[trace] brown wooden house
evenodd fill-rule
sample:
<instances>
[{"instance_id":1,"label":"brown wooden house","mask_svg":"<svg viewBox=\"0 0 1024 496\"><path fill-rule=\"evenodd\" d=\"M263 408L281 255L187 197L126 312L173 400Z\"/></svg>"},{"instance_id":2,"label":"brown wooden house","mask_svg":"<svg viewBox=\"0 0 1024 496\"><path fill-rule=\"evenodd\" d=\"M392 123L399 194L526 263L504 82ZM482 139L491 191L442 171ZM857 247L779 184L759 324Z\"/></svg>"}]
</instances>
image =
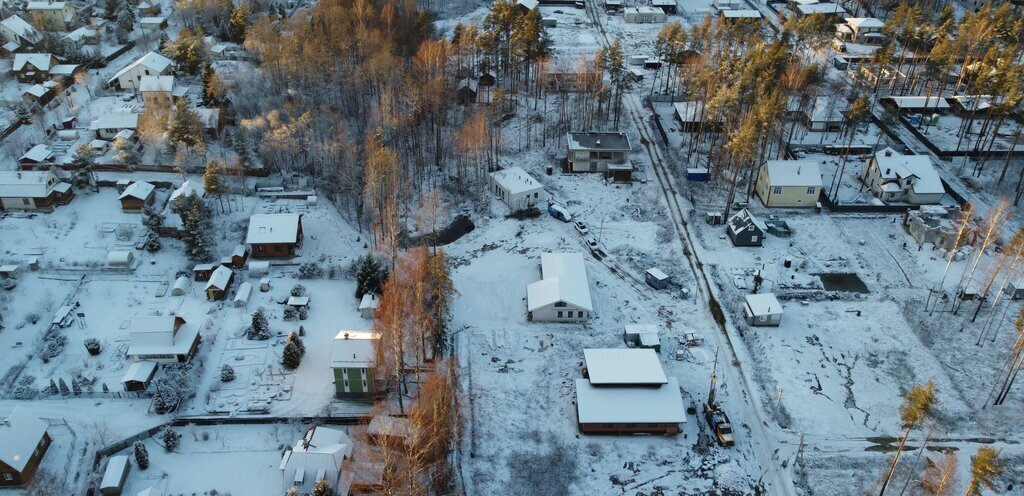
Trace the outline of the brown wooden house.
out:
<instances>
[{"instance_id":1,"label":"brown wooden house","mask_svg":"<svg viewBox=\"0 0 1024 496\"><path fill-rule=\"evenodd\" d=\"M251 216L248 228L246 242L250 247L250 253L253 258L287 258L300 255L303 238L303 232L300 214L258 214Z\"/></svg>"},{"instance_id":2,"label":"brown wooden house","mask_svg":"<svg viewBox=\"0 0 1024 496\"><path fill-rule=\"evenodd\" d=\"M30 482L52 441L47 432L47 423L20 407L16 407L10 415L0 423L0 488L22 486Z\"/></svg>"},{"instance_id":3,"label":"brown wooden house","mask_svg":"<svg viewBox=\"0 0 1024 496\"><path fill-rule=\"evenodd\" d=\"M209 300L213 301L225 299L230 288L234 280L234 273L230 268L220 265L214 270L205 287L205 291Z\"/></svg>"},{"instance_id":4,"label":"brown wooden house","mask_svg":"<svg viewBox=\"0 0 1024 496\"><path fill-rule=\"evenodd\" d=\"M0 173L0 210L52 210L54 205L65 205L73 199L74 194L69 183L62 182L50 171L6 171Z\"/></svg>"},{"instance_id":5,"label":"brown wooden house","mask_svg":"<svg viewBox=\"0 0 1024 496\"><path fill-rule=\"evenodd\" d=\"M119 199L121 203L123 211L130 212L141 212L144 206L152 203L154 196L154 186L148 182L142 181L137 181L128 186L120 196Z\"/></svg>"}]
</instances>

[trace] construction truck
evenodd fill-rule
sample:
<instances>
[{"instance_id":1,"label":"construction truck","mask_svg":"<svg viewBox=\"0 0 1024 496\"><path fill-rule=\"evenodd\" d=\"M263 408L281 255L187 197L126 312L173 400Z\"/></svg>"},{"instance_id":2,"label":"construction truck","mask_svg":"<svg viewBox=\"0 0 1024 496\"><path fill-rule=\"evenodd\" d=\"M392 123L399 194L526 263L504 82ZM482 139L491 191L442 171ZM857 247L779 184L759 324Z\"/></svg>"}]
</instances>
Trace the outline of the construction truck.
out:
<instances>
[{"instance_id":1,"label":"construction truck","mask_svg":"<svg viewBox=\"0 0 1024 496\"><path fill-rule=\"evenodd\" d=\"M730 421L727 415L715 400L716 382L716 375L713 374L711 380L711 386L707 402L703 403L703 412L706 420L710 426L716 440L721 446L734 446L734 437Z\"/></svg>"}]
</instances>

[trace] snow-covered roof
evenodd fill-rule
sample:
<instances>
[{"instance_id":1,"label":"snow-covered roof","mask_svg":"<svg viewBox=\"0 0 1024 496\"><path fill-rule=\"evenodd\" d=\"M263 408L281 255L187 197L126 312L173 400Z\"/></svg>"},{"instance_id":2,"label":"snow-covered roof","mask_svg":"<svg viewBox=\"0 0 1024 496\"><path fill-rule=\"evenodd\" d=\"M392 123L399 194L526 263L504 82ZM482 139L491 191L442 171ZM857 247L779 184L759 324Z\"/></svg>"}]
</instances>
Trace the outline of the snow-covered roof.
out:
<instances>
[{"instance_id":1,"label":"snow-covered roof","mask_svg":"<svg viewBox=\"0 0 1024 496\"><path fill-rule=\"evenodd\" d=\"M26 64L30 64L34 68L43 71L49 71L54 62L54 58L52 54L48 53L20 53L15 55L12 64L12 71L19 72L25 69Z\"/></svg>"},{"instance_id":2,"label":"snow-covered roof","mask_svg":"<svg viewBox=\"0 0 1024 496\"><path fill-rule=\"evenodd\" d=\"M111 266L129 265L135 257L131 251L111 251L108 253L107 264Z\"/></svg>"},{"instance_id":3,"label":"snow-covered roof","mask_svg":"<svg viewBox=\"0 0 1024 496\"><path fill-rule=\"evenodd\" d=\"M532 10L539 5L539 0L517 0L516 4L523 7L528 10Z\"/></svg>"},{"instance_id":4,"label":"snow-covered roof","mask_svg":"<svg viewBox=\"0 0 1024 496\"><path fill-rule=\"evenodd\" d=\"M965 109L969 111L978 110L987 110L994 102L997 104L1001 104L1005 102L1005 97L1001 96L994 98L990 95L979 95L975 96L961 95L949 97L957 102Z\"/></svg>"},{"instance_id":5,"label":"snow-covered roof","mask_svg":"<svg viewBox=\"0 0 1024 496\"><path fill-rule=\"evenodd\" d=\"M155 189L154 185L145 181L136 181L126 188L119 197L119 199L134 198L144 200L148 199Z\"/></svg>"},{"instance_id":6,"label":"snow-covered roof","mask_svg":"<svg viewBox=\"0 0 1024 496\"><path fill-rule=\"evenodd\" d=\"M490 173L494 181L508 191L510 195L514 195L518 194L542 189L542 186L529 174L519 166L515 166Z\"/></svg>"},{"instance_id":7,"label":"snow-covered roof","mask_svg":"<svg viewBox=\"0 0 1024 496\"><path fill-rule=\"evenodd\" d=\"M49 195L53 185L59 182L53 173L46 171L0 171L0 198L44 198Z\"/></svg>"},{"instance_id":8,"label":"snow-covered roof","mask_svg":"<svg viewBox=\"0 0 1024 496\"><path fill-rule=\"evenodd\" d=\"M308 296L290 296L287 301L287 306L308 306L310 299Z\"/></svg>"},{"instance_id":9,"label":"snow-covered roof","mask_svg":"<svg viewBox=\"0 0 1024 496\"><path fill-rule=\"evenodd\" d=\"M341 330L336 336L333 343L331 368L369 368L375 363L375 355L373 347L374 341L380 337L372 332L361 331Z\"/></svg>"},{"instance_id":10,"label":"snow-covered roof","mask_svg":"<svg viewBox=\"0 0 1024 496\"><path fill-rule=\"evenodd\" d=\"M772 160L766 162L765 166L767 170L770 185L774 187L822 187L821 175L818 163L815 161L803 160Z\"/></svg>"},{"instance_id":11,"label":"snow-covered roof","mask_svg":"<svg viewBox=\"0 0 1024 496\"><path fill-rule=\"evenodd\" d=\"M576 379L576 398L579 422L584 424L605 423L686 423L686 415L677 380L669 377L665 385L658 387L605 387L595 386L585 379Z\"/></svg>"},{"instance_id":12,"label":"snow-covered roof","mask_svg":"<svg viewBox=\"0 0 1024 496\"><path fill-rule=\"evenodd\" d=\"M0 461L19 472L23 471L47 429L47 423L32 414L26 409L16 405L11 413L0 425Z\"/></svg>"},{"instance_id":13,"label":"snow-covered roof","mask_svg":"<svg viewBox=\"0 0 1024 496\"><path fill-rule=\"evenodd\" d=\"M172 316L138 317L131 319L129 327L129 333L130 345L127 352L128 356L147 355L186 355L200 332L198 326L188 325L183 318Z\"/></svg>"},{"instance_id":14,"label":"snow-covered roof","mask_svg":"<svg viewBox=\"0 0 1024 496\"><path fill-rule=\"evenodd\" d=\"M162 24L167 21L167 17L155 16L151 16L149 17L143 17L139 19L140 26L157 26Z\"/></svg>"},{"instance_id":15,"label":"snow-covered roof","mask_svg":"<svg viewBox=\"0 0 1024 496\"><path fill-rule=\"evenodd\" d=\"M203 185L197 182L186 180L181 186L172 192L169 198L169 205L173 203L178 197L184 196L186 197L194 193L200 197L204 197L205 191Z\"/></svg>"},{"instance_id":16,"label":"snow-covered roof","mask_svg":"<svg viewBox=\"0 0 1024 496\"><path fill-rule=\"evenodd\" d=\"M736 10L729 9L720 11L725 18L747 18L760 19L762 16L760 12L756 10L750 9L740 9Z\"/></svg>"},{"instance_id":17,"label":"snow-covered roof","mask_svg":"<svg viewBox=\"0 0 1024 496\"><path fill-rule=\"evenodd\" d=\"M375 294L367 293L362 296L358 309L360 310L369 309L375 309L379 306L379 301Z\"/></svg>"},{"instance_id":18,"label":"snow-covered roof","mask_svg":"<svg viewBox=\"0 0 1024 496\"><path fill-rule=\"evenodd\" d=\"M90 130L96 130L117 129L121 130L126 129L138 129L139 114L135 113L113 113L111 114L102 114L90 123Z\"/></svg>"},{"instance_id":19,"label":"snow-covered roof","mask_svg":"<svg viewBox=\"0 0 1024 496\"><path fill-rule=\"evenodd\" d=\"M588 279L582 255L578 253L545 253L541 255L542 280L529 284L527 288L528 309L532 311L538 308L559 302L565 302L589 310L593 310Z\"/></svg>"},{"instance_id":20,"label":"snow-covered roof","mask_svg":"<svg viewBox=\"0 0 1024 496\"><path fill-rule=\"evenodd\" d=\"M751 223L763 232L767 232L767 227L765 223L753 215L746 209L742 209L730 218L729 223L734 232L738 232Z\"/></svg>"},{"instance_id":21,"label":"snow-covered roof","mask_svg":"<svg viewBox=\"0 0 1024 496\"><path fill-rule=\"evenodd\" d=\"M226 289L233 273L230 268L220 265L213 272L205 287L205 291L212 288L222 290Z\"/></svg>"},{"instance_id":22,"label":"snow-covered roof","mask_svg":"<svg viewBox=\"0 0 1024 496\"><path fill-rule=\"evenodd\" d=\"M122 383L133 382L147 382L154 373L158 363L147 360L143 360L141 361L133 362L126 371L121 381Z\"/></svg>"},{"instance_id":23,"label":"snow-covered roof","mask_svg":"<svg viewBox=\"0 0 1024 496\"><path fill-rule=\"evenodd\" d=\"M945 193L940 177L928 156L924 155L904 155L896 153L891 147L875 153L875 160L882 180L901 180L914 175L917 179L911 183L911 187L916 194L934 194Z\"/></svg>"},{"instance_id":24,"label":"snow-covered roof","mask_svg":"<svg viewBox=\"0 0 1024 496\"><path fill-rule=\"evenodd\" d=\"M77 42L79 42L86 38L95 38L97 35L97 31L91 28L83 26L69 33L62 38Z\"/></svg>"},{"instance_id":25,"label":"snow-covered roof","mask_svg":"<svg viewBox=\"0 0 1024 496\"><path fill-rule=\"evenodd\" d=\"M665 280L669 278L667 274L666 274L661 270L657 268L652 268L645 271L653 277L658 280Z\"/></svg>"},{"instance_id":26,"label":"snow-covered roof","mask_svg":"<svg viewBox=\"0 0 1024 496\"><path fill-rule=\"evenodd\" d=\"M173 75L143 75L139 81L138 92L164 92L169 93L174 89L175 79Z\"/></svg>"},{"instance_id":27,"label":"snow-covered roof","mask_svg":"<svg viewBox=\"0 0 1024 496\"><path fill-rule=\"evenodd\" d=\"M632 349L626 348L619 349L584 349L584 359L589 377L589 382L594 385L659 385L667 383L667 378L655 351L651 349L639 348Z\"/></svg>"},{"instance_id":28,"label":"snow-covered roof","mask_svg":"<svg viewBox=\"0 0 1024 496\"><path fill-rule=\"evenodd\" d=\"M856 18L852 17L845 18L846 23L858 29L882 29L884 26L884 22L876 18L870 17L867 18L861 17Z\"/></svg>"},{"instance_id":29,"label":"snow-covered roof","mask_svg":"<svg viewBox=\"0 0 1024 496\"><path fill-rule=\"evenodd\" d=\"M844 119L843 113L848 105L842 98L831 99L827 97L816 97L813 107L808 115L807 111L802 112L809 117L810 122L841 123Z\"/></svg>"},{"instance_id":30,"label":"snow-covered roof","mask_svg":"<svg viewBox=\"0 0 1024 496\"><path fill-rule=\"evenodd\" d=\"M745 295L745 301L747 306L750 310L751 315L755 316L768 315L783 315L783 308L773 293L762 293L760 294Z\"/></svg>"},{"instance_id":31,"label":"snow-covered roof","mask_svg":"<svg viewBox=\"0 0 1024 496\"><path fill-rule=\"evenodd\" d=\"M66 2L38 1L29 1L26 6L26 11L39 10L62 10L65 8Z\"/></svg>"},{"instance_id":32,"label":"snow-covered roof","mask_svg":"<svg viewBox=\"0 0 1024 496\"><path fill-rule=\"evenodd\" d=\"M816 3L812 4L805 4L797 5L797 10L804 15L810 15L818 13L823 14L831 14L844 15L848 12L844 8L837 4L831 3Z\"/></svg>"},{"instance_id":33,"label":"snow-covered roof","mask_svg":"<svg viewBox=\"0 0 1024 496\"><path fill-rule=\"evenodd\" d=\"M124 74L138 66L142 65L158 73L162 73L169 68L172 63L170 59L159 54L151 51L119 71L107 81L112 82L118 79Z\"/></svg>"},{"instance_id":34,"label":"snow-covered roof","mask_svg":"<svg viewBox=\"0 0 1024 496\"><path fill-rule=\"evenodd\" d=\"M348 494L349 482L342 472L342 466L346 458L352 458L353 445L347 434L341 430L319 426L315 426L289 450L283 456L279 468L282 472L282 486L285 491L294 486L299 488L301 494L308 494L319 479L326 479L338 494Z\"/></svg>"},{"instance_id":35,"label":"snow-covered roof","mask_svg":"<svg viewBox=\"0 0 1024 496\"><path fill-rule=\"evenodd\" d=\"M17 15L13 15L0 22L1 25L9 30L19 37L33 44L37 43L42 40L42 34L29 23Z\"/></svg>"},{"instance_id":36,"label":"snow-covered roof","mask_svg":"<svg viewBox=\"0 0 1024 496\"><path fill-rule=\"evenodd\" d=\"M21 157L22 160L29 160L35 162L44 162L48 160L52 160L55 156L48 146L43 144L39 144L34 146Z\"/></svg>"},{"instance_id":37,"label":"snow-covered roof","mask_svg":"<svg viewBox=\"0 0 1024 496\"><path fill-rule=\"evenodd\" d=\"M951 105L943 98L936 96L889 96L881 98L884 101L890 101L896 105L899 109L909 110L918 109L948 109Z\"/></svg>"},{"instance_id":38,"label":"snow-covered roof","mask_svg":"<svg viewBox=\"0 0 1024 496\"><path fill-rule=\"evenodd\" d=\"M282 243L293 243L297 241L301 215L297 214L257 214L250 217L246 241L249 244Z\"/></svg>"},{"instance_id":39,"label":"snow-covered roof","mask_svg":"<svg viewBox=\"0 0 1024 496\"><path fill-rule=\"evenodd\" d=\"M6 52L12 53L19 49L21 45L14 41L10 41L3 44L2 47Z\"/></svg>"},{"instance_id":40,"label":"snow-covered roof","mask_svg":"<svg viewBox=\"0 0 1024 496\"><path fill-rule=\"evenodd\" d=\"M107 493L106 489L122 488L122 479L125 472L129 470L130 463L127 455L117 455L109 458L100 486L101 493Z\"/></svg>"},{"instance_id":41,"label":"snow-covered roof","mask_svg":"<svg viewBox=\"0 0 1024 496\"><path fill-rule=\"evenodd\" d=\"M631 148L628 137L625 133L597 132L581 132L579 133L567 133L567 142L569 151L582 150L625 151L630 151Z\"/></svg>"},{"instance_id":42,"label":"snow-covered roof","mask_svg":"<svg viewBox=\"0 0 1024 496\"><path fill-rule=\"evenodd\" d=\"M235 297L233 301L237 303L238 302L243 302L247 303L251 297L253 289L253 285L247 281L240 284L237 292Z\"/></svg>"},{"instance_id":43,"label":"snow-covered roof","mask_svg":"<svg viewBox=\"0 0 1024 496\"><path fill-rule=\"evenodd\" d=\"M460 89L466 88L474 92L478 91L478 84L476 80L471 78L464 78L459 81L457 85L457 89L462 90Z\"/></svg>"}]
</instances>

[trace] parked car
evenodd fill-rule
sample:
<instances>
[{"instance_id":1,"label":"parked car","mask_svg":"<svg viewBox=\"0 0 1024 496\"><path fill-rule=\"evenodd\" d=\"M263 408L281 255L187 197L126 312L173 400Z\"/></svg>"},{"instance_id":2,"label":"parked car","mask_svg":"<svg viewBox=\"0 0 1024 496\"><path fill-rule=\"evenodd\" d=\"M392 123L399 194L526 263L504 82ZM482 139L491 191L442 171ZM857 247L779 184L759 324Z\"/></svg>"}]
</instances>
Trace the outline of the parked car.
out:
<instances>
[{"instance_id":1,"label":"parked car","mask_svg":"<svg viewBox=\"0 0 1024 496\"><path fill-rule=\"evenodd\" d=\"M579 221L576 221L573 223L575 228L580 234L585 236L587 235L589 231L587 227L584 223Z\"/></svg>"},{"instance_id":2,"label":"parked car","mask_svg":"<svg viewBox=\"0 0 1024 496\"><path fill-rule=\"evenodd\" d=\"M564 222L572 222L572 217L566 208L560 205L556 204L552 204L548 206L548 211L550 215Z\"/></svg>"}]
</instances>

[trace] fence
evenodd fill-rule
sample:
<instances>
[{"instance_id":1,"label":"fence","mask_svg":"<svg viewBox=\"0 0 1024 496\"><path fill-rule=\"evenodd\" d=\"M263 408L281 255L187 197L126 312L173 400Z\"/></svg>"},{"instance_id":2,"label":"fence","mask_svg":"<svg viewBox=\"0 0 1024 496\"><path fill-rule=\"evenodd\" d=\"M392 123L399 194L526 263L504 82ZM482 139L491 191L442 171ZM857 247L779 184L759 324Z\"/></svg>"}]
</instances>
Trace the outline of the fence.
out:
<instances>
[{"instance_id":1,"label":"fence","mask_svg":"<svg viewBox=\"0 0 1024 496\"><path fill-rule=\"evenodd\" d=\"M947 159L955 157L968 157L972 158L995 157L1004 157L1008 154L1012 157L1017 158L1024 157L1024 149L998 150L990 151L975 149L953 150L943 150L938 147L920 130L901 114L898 117L901 124L934 154L943 159Z\"/></svg>"}]
</instances>

